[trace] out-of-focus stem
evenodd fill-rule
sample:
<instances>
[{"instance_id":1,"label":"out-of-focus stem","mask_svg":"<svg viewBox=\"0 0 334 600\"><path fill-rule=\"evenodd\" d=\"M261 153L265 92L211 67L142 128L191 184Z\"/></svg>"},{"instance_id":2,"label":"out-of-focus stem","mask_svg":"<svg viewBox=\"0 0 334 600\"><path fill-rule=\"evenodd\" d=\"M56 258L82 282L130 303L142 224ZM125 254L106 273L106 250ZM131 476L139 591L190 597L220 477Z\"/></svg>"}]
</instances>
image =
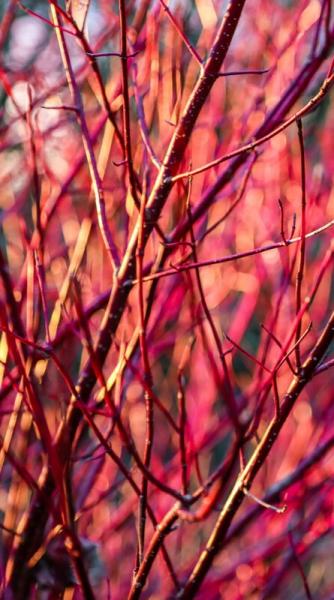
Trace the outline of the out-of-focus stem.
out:
<instances>
[{"instance_id":1,"label":"out-of-focus stem","mask_svg":"<svg viewBox=\"0 0 334 600\"><path fill-rule=\"evenodd\" d=\"M298 269L296 279L296 314L298 315L301 307L302 299L302 285L304 273L305 263L306 229L306 184L305 161L305 157L302 122L300 118L297 121L299 145L300 145L301 169L301 232L300 253ZM296 335L295 339L296 343L295 353L297 370L299 370L301 365L301 357L300 344L299 340L301 336L302 321L300 320L296 329Z\"/></svg>"},{"instance_id":2,"label":"out-of-focus stem","mask_svg":"<svg viewBox=\"0 0 334 600\"><path fill-rule=\"evenodd\" d=\"M82 138L94 192L98 221L103 241L112 262L114 269L117 269L120 263L116 246L113 240L107 219L103 187L99 173L95 156L87 124L80 92L75 77L67 47L64 34L61 28L61 21L56 8L52 0L50 0L51 4L51 10L53 22L57 25L56 33L69 87L76 111L82 135Z\"/></svg>"},{"instance_id":3,"label":"out-of-focus stem","mask_svg":"<svg viewBox=\"0 0 334 600\"><path fill-rule=\"evenodd\" d=\"M121 57L122 80L123 102L123 118L124 140L124 146L126 162L128 170L129 180L131 193L135 204L139 207L140 203L138 197L136 176L133 164L130 119L130 106L129 91L127 55L127 28L126 19L125 0L119 0L119 9L120 29L121 47L120 51Z\"/></svg>"}]
</instances>

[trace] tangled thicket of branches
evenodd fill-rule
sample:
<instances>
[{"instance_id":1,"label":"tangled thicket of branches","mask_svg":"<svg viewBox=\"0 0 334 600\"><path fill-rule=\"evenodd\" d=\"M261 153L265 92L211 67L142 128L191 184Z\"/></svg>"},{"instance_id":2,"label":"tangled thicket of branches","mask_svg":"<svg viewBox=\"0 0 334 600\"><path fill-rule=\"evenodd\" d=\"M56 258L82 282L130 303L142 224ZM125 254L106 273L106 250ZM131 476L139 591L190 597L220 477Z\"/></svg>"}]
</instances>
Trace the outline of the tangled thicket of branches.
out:
<instances>
[{"instance_id":1,"label":"tangled thicket of branches","mask_svg":"<svg viewBox=\"0 0 334 600\"><path fill-rule=\"evenodd\" d=\"M331 106L334 30L330 0L229 0L150 1L8 0L1 3L0 45L1 123L0 320L0 533L1 597L11 600L93 598L219 599L329 598L334 591L333 553L333 445L333 338L334 112Z\"/></svg>"}]
</instances>

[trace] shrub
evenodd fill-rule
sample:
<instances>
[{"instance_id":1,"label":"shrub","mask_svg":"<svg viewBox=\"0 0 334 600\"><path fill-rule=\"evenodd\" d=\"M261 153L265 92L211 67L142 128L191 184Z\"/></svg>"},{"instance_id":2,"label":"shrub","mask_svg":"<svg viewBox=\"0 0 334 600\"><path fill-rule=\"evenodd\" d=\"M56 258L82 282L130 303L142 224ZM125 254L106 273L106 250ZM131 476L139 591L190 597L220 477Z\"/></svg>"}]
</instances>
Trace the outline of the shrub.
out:
<instances>
[{"instance_id":1,"label":"shrub","mask_svg":"<svg viewBox=\"0 0 334 600\"><path fill-rule=\"evenodd\" d=\"M333 515L332 500L333 405L332 344L334 333L333 292L333 112L330 101L334 64L330 54L334 39L330 0L259 2L252 0L173 2L143 0L130 2L31 0L24 3L9 0L1 5L0 43L3 49L1 105L2 112L0 261L1 291L0 381L1 413L0 487L2 597L7 598L206 598L328 598L334 587L331 563Z\"/></svg>"}]
</instances>

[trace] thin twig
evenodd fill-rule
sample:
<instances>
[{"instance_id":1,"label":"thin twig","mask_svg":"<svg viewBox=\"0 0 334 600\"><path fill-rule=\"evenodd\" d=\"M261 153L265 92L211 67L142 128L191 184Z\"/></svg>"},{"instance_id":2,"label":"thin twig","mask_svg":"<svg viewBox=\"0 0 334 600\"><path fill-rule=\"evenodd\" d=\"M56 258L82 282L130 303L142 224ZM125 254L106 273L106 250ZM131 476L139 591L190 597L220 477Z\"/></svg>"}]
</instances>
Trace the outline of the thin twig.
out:
<instances>
[{"instance_id":1,"label":"thin twig","mask_svg":"<svg viewBox=\"0 0 334 600\"><path fill-rule=\"evenodd\" d=\"M185 264L175 265L172 268L157 272L151 275L148 275L143 278L144 282L150 281L171 275L175 275L175 273L181 273L187 271L212 265L221 264L237 260L285 247L286 243L283 241L270 244L247 251L229 255L225 257ZM325 231L334 226L334 219L324 225L306 234L304 239L309 239ZM289 245L302 241L300 235L298 237L292 238L288 240Z\"/></svg>"},{"instance_id":2,"label":"thin twig","mask_svg":"<svg viewBox=\"0 0 334 600\"><path fill-rule=\"evenodd\" d=\"M164 0L159 0L163 8L175 29L183 41L190 53L195 59L202 69L203 67L203 62L197 51L191 43L188 38L178 24L175 18L166 4Z\"/></svg>"},{"instance_id":3,"label":"thin twig","mask_svg":"<svg viewBox=\"0 0 334 600\"><path fill-rule=\"evenodd\" d=\"M200 588L207 573L210 568L215 557L223 546L224 540L233 518L243 501L245 485L249 489L257 473L265 461L296 401L305 386L312 378L317 367L331 342L334 338L334 311L330 316L322 333L303 364L300 373L303 375L293 379L284 397L279 416L274 418L268 426L260 442L245 466L226 501L210 537L183 589L177 596L183 600L193 598Z\"/></svg>"},{"instance_id":4,"label":"thin twig","mask_svg":"<svg viewBox=\"0 0 334 600\"><path fill-rule=\"evenodd\" d=\"M306 184L305 161L305 157L302 122L301 119L297 119L298 136L300 148L302 196L301 197L301 230L300 255L298 269L296 277L296 315L300 311L302 299L301 297L302 293L302 285L305 267L306 225ZM296 330L296 335L295 354L297 371L299 371L301 363L301 358L300 341L302 322L300 321Z\"/></svg>"},{"instance_id":5,"label":"thin twig","mask_svg":"<svg viewBox=\"0 0 334 600\"><path fill-rule=\"evenodd\" d=\"M131 194L136 205L140 207L140 202L137 193L137 178L134 169L133 163L131 134L130 123L130 106L127 55L127 28L126 19L125 0L119 0L118 4L119 8L120 32L121 46L120 50L121 58L122 82L123 100L123 119L124 141L124 148L126 163L128 171Z\"/></svg>"},{"instance_id":6,"label":"thin twig","mask_svg":"<svg viewBox=\"0 0 334 600\"><path fill-rule=\"evenodd\" d=\"M103 241L115 270L117 269L120 263L118 252L111 233L107 220L103 186L98 170L92 143L87 124L80 92L75 77L65 39L64 34L61 29L60 16L53 0L50 0L51 6L51 12L53 21L57 27L56 31L60 50L62 57L73 102L77 109L78 120L81 130L85 152L94 191L98 221Z\"/></svg>"},{"instance_id":7,"label":"thin twig","mask_svg":"<svg viewBox=\"0 0 334 600\"><path fill-rule=\"evenodd\" d=\"M145 312L144 299L143 276L144 244L145 210L146 204L146 185L143 190L139 219L139 230L136 257L138 284L139 327L139 340L144 378L147 387L144 392L144 396L146 413L146 432L143 462L146 468L150 468L154 437L154 409L153 398L148 390L152 387L153 382L148 353L146 334ZM139 507L139 524L138 547L138 567L142 561L144 553L145 534L148 487L148 480L143 476Z\"/></svg>"},{"instance_id":8,"label":"thin twig","mask_svg":"<svg viewBox=\"0 0 334 600\"><path fill-rule=\"evenodd\" d=\"M240 155L248 153L264 143L268 141L286 129L292 124L311 112L317 108L334 83L334 73L331 73L324 81L317 94L314 95L302 108L280 125L265 135L249 143L244 145L239 148L220 157L198 168L174 175L172 179L175 182L181 179L196 175L204 172L224 162Z\"/></svg>"}]
</instances>

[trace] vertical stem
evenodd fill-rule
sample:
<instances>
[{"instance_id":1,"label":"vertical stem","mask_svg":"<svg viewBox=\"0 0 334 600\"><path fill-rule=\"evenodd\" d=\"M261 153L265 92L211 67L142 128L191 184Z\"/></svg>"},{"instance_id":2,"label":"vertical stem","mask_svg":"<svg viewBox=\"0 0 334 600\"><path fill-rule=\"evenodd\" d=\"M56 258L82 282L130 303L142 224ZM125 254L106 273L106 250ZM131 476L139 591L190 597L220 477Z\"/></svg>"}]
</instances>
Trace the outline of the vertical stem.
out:
<instances>
[{"instance_id":1,"label":"vertical stem","mask_svg":"<svg viewBox=\"0 0 334 600\"><path fill-rule=\"evenodd\" d=\"M223 384L224 392L224 398L229 417L237 434L240 434L240 425L238 417L238 412L232 384L231 382L224 351L220 337L207 304L203 287L200 274L199 269L195 267L195 275L198 289L203 310L211 331L223 369L223 373L224 379ZM196 249L196 241L192 224L192 214L190 200L190 192L191 188L189 184L189 191L187 201L187 211L189 222L189 229L194 260L195 263L199 262Z\"/></svg>"},{"instance_id":2,"label":"vertical stem","mask_svg":"<svg viewBox=\"0 0 334 600\"><path fill-rule=\"evenodd\" d=\"M179 435L180 453L181 469L182 491L183 495L187 494L188 484L188 476L187 457L185 436L186 430L186 418L187 420L186 407L185 394L182 369L179 369L178 376L178 393L177 395L178 399L179 411Z\"/></svg>"},{"instance_id":3,"label":"vertical stem","mask_svg":"<svg viewBox=\"0 0 334 600\"><path fill-rule=\"evenodd\" d=\"M75 510L72 495L72 475L69 461L64 470L65 507L63 513L63 519L65 524L67 536L66 538L65 545L73 564L74 569L80 584L82 595L85 600L95 600L95 597L92 586L90 582L87 570L87 565L85 565L83 548L79 537L76 532L75 515Z\"/></svg>"},{"instance_id":4,"label":"vertical stem","mask_svg":"<svg viewBox=\"0 0 334 600\"><path fill-rule=\"evenodd\" d=\"M120 50L121 56L122 81L123 97L123 117L124 139L124 144L125 156L128 169L130 188L133 199L136 205L139 206L137 191L136 175L134 171L133 163L131 139L130 118L130 109L129 90L127 56L127 28L126 19L125 0L119 0L119 12L120 28L121 46Z\"/></svg>"},{"instance_id":5,"label":"vertical stem","mask_svg":"<svg viewBox=\"0 0 334 600\"><path fill-rule=\"evenodd\" d=\"M152 386L152 376L149 361L146 337L145 307L143 281L144 238L145 216L146 190L146 186L144 186L140 208L138 242L136 256L136 260L138 283L139 328L139 339L143 370L144 374L145 387L144 394L146 413L146 434L143 463L147 469L149 469L151 460L154 432L154 410L153 399L150 390ZM139 525L138 548L138 562L141 563L144 552L145 534L147 503L148 487L147 478L143 474L142 481L142 487L139 506Z\"/></svg>"},{"instance_id":6,"label":"vertical stem","mask_svg":"<svg viewBox=\"0 0 334 600\"><path fill-rule=\"evenodd\" d=\"M296 315L298 315L301 308L302 300L302 285L304 273L305 263L306 231L306 185L305 162L305 157L302 122L300 118L297 121L299 145L300 145L301 163L301 182L302 186L301 209L301 232L300 253L298 270L296 280ZM296 328L295 341L296 343L295 354L297 370L299 371L301 366L301 358L300 345L299 341L301 336L302 320L300 319Z\"/></svg>"},{"instance_id":7,"label":"vertical stem","mask_svg":"<svg viewBox=\"0 0 334 600\"><path fill-rule=\"evenodd\" d=\"M58 4L54 4L56 10L62 17L70 23L71 27L75 30L75 34L84 52L85 52L96 78L101 95L103 104L109 120L113 127L114 128L117 139L122 150L124 150L124 141L122 135L111 107L107 95L106 88L103 81L97 60L85 36L84 29L82 30L78 27L77 23L71 14L62 9Z\"/></svg>"},{"instance_id":8,"label":"vertical stem","mask_svg":"<svg viewBox=\"0 0 334 600\"><path fill-rule=\"evenodd\" d=\"M298 554L295 542L293 538L293 535L291 531L289 531L289 541L291 548L294 560L301 577L305 593L307 600L313 600L313 599L307 579L306 575L304 571L303 566L299 557Z\"/></svg>"},{"instance_id":9,"label":"vertical stem","mask_svg":"<svg viewBox=\"0 0 334 600\"><path fill-rule=\"evenodd\" d=\"M103 188L97 165L92 143L87 124L80 92L75 77L61 24L61 19L57 11L54 0L49 0L51 4L51 12L53 21L56 27L56 33L69 87L74 104L79 124L81 130L83 143L94 192L98 221L103 241L111 260L113 267L116 270L120 263L117 249L112 237L107 218Z\"/></svg>"}]
</instances>

